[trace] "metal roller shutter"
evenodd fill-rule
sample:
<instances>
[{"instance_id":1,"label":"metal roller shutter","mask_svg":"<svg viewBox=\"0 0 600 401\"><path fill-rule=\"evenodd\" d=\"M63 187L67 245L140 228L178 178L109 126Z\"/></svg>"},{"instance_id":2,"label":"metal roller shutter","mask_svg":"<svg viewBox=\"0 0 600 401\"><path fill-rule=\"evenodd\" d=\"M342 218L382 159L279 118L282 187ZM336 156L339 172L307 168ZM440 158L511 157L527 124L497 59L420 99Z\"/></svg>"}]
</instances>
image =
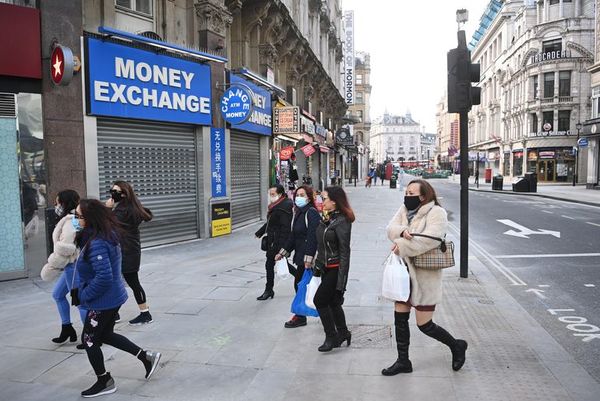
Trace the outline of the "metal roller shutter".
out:
<instances>
[{"instance_id":1,"label":"metal roller shutter","mask_svg":"<svg viewBox=\"0 0 600 401\"><path fill-rule=\"evenodd\" d=\"M232 226L235 228L260 220L261 193L260 182L260 136L232 131L230 140L231 178L231 196L232 218Z\"/></svg>"},{"instance_id":2,"label":"metal roller shutter","mask_svg":"<svg viewBox=\"0 0 600 401\"><path fill-rule=\"evenodd\" d=\"M194 128L190 126L166 124L153 122L135 122L120 120L98 119L98 155L100 190L101 197L108 197L108 192L113 181L122 179L132 183L136 192L144 206L152 210L154 217L152 221L142 224L140 228L143 247L151 246L198 238L198 177L202 177L201 165L197 162Z\"/></svg>"}]
</instances>

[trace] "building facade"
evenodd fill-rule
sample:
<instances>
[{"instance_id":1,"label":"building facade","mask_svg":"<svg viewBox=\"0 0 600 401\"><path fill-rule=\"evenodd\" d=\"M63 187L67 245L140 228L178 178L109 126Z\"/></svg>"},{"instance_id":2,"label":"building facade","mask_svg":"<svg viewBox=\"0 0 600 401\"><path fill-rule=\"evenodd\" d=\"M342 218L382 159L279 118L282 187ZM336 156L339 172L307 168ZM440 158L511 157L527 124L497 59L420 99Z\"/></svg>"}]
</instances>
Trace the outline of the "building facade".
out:
<instances>
[{"instance_id":1,"label":"building facade","mask_svg":"<svg viewBox=\"0 0 600 401\"><path fill-rule=\"evenodd\" d=\"M350 115L355 122L353 126L354 147L350 156L350 161L355 164L356 172L356 177L360 180L365 178L369 171L370 161L372 157L370 150L370 131L371 127L370 108L370 98L372 88L370 82L370 75L371 71L370 62L370 54L363 52L358 52L355 59L355 93L354 104L350 105L348 111Z\"/></svg>"},{"instance_id":2,"label":"building facade","mask_svg":"<svg viewBox=\"0 0 600 401\"><path fill-rule=\"evenodd\" d=\"M460 145L459 128L459 115L455 113L448 113L447 106L447 93L440 100L437 105L436 118L436 141L435 166L440 169L449 170L457 166L458 162L456 159Z\"/></svg>"},{"instance_id":3,"label":"building facade","mask_svg":"<svg viewBox=\"0 0 600 401\"><path fill-rule=\"evenodd\" d=\"M38 275L46 255L45 209L53 205L57 192L69 187L88 197L107 198L111 183L120 178L131 182L144 204L153 210L155 218L141 227L143 247L228 234L232 229L257 222L266 216L268 185L277 182L285 183L280 161L281 148L290 146L300 178L318 188L327 184L329 154L335 152L334 131L342 125L347 106L342 95L342 14L339 1L259 0L89 1L77 3L50 0L37 3L38 8L3 3L1 17L14 21L3 27L27 27L19 48L33 50L28 66L38 66L40 71L5 66L0 60L0 109L11 116L0 118L0 128L25 135L15 158L13 143L2 144L2 176L21 210L6 210L14 216L27 215L27 221L13 222L7 247L0 246L0 260L16 260L0 267L0 279ZM58 47L76 60L68 66L53 55ZM293 108L290 121L278 118L277 108ZM273 135L273 131L282 132L289 122L293 132ZM71 81L61 79L73 73Z\"/></svg>"},{"instance_id":4,"label":"building facade","mask_svg":"<svg viewBox=\"0 0 600 401\"><path fill-rule=\"evenodd\" d=\"M585 0L505 1L491 0L482 18L480 26L470 43L473 61L481 64L481 105L474 106L469 116L469 135L470 153L482 154L480 168L491 168L493 173L516 177L528 172L536 172L540 182L571 182L576 175L581 183L587 166L587 151L576 154L579 123L586 119L590 111L590 76L588 69L593 62L594 2ZM580 167L576 174L576 163Z\"/></svg>"},{"instance_id":5,"label":"building facade","mask_svg":"<svg viewBox=\"0 0 600 401\"><path fill-rule=\"evenodd\" d=\"M419 160L421 148L421 128L419 122L413 120L410 112L403 116L392 115L386 112L383 116L374 120L371 129L371 150L373 154L373 158L376 163L382 163L386 161L415 161Z\"/></svg>"}]
</instances>

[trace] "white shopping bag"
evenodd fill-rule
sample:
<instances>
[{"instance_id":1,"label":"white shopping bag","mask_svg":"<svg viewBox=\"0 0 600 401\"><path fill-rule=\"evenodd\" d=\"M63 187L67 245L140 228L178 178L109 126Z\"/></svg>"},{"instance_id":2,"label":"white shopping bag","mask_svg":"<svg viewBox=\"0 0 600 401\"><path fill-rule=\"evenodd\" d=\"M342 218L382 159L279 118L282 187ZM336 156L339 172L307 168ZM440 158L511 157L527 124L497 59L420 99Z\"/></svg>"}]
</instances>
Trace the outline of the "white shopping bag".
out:
<instances>
[{"instance_id":1,"label":"white shopping bag","mask_svg":"<svg viewBox=\"0 0 600 401\"><path fill-rule=\"evenodd\" d=\"M311 280L307 286L306 294L305 298L305 302L307 306L313 309L316 309L316 306L314 304L314 297L321 283L321 277L317 277L313 276Z\"/></svg>"},{"instance_id":2,"label":"white shopping bag","mask_svg":"<svg viewBox=\"0 0 600 401\"><path fill-rule=\"evenodd\" d=\"M386 262L383 275L382 292L382 296L393 301L407 301L410 295L410 279L407 267L405 265L399 257L393 253L391 253Z\"/></svg>"},{"instance_id":3,"label":"white shopping bag","mask_svg":"<svg viewBox=\"0 0 600 401\"><path fill-rule=\"evenodd\" d=\"M281 279L286 279L292 276L289 272L287 261L287 258L283 258L280 260L275 262L275 269L277 277Z\"/></svg>"}]
</instances>

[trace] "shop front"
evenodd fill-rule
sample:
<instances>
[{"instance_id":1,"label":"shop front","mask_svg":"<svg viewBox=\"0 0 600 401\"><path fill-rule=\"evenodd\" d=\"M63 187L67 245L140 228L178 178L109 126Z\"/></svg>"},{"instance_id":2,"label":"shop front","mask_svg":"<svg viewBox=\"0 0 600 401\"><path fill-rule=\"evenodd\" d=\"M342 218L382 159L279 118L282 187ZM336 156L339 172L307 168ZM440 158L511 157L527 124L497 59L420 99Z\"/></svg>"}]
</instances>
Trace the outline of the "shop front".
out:
<instances>
[{"instance_id":1,"label":"shop front","mask_svg":"<svg viewBox=\"0 0 600 401\"><path fill-rule=\"evenodd\" d=\"M540 148L533 150L529 149L527 153L528 165L528 172L537 172L538 182L572 182L575 166L575 155L572 148Z\"/></svg>"},{"instance_id":2,"label":"shop front","mask_svg":"<svg viewBox=\"0 0 600 401\"><path fill-rule=\"evenodd\" d=\"M583 128L582 137L580 140L580 148L587 148L587 154L588 156L587 165L586 188L591 189L600 189L600 119L596 118L585 122ZM582 144L587 146L582 146Z\"/></svg>"},{"instance_id":3,"label":"shop front","mask_svg":"<svg viewBox=\"0 0 600 401\"><path fill-rule=\"evenodd\" d=\"M523 149L513 149L512 154L513 176L514 177L523 176L523 170L524 154Z\"/></svg>"},{"instance_id":4,"label":"shop front","mask_svg":"<svg viewBox=\"0 0 600 401\"><path fill-rule=\"evenodd\" d=\"M145 49L130 47L126 43L105 38L100 39L90 35L85 38L86 115L85 119L86 165L88 194L106 198L113 181L122 180L130 182L144 205L152 210L155 218L141 226L142 246L151 246L199 238L203 232L204 216L204 185L203 156L204 152L203 131L208 132L212 121L211 108L211 69L209 65L190 58L185 59L165 51L160 54Z\"/></svg>"}]
</instances>

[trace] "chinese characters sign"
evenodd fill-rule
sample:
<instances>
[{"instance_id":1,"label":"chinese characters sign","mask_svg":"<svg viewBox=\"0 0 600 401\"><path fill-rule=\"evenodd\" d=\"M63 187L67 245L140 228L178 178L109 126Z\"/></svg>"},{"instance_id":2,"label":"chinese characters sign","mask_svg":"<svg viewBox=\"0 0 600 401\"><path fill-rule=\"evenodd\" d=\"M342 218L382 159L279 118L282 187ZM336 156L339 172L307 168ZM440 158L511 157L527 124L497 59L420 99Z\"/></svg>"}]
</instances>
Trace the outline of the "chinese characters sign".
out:
<instances>
[{"instance_id":1,"label":"chinese characters sign","mask_svg":"<svg viewBox=\"0 0 600 401\"><path fill-rule=\"evenodd\" d=\"M213 198L226 196L226 163L225 140L225 136L224 129L211 128L211 180L212 196Z\"/></svg>"}]
</instances>

